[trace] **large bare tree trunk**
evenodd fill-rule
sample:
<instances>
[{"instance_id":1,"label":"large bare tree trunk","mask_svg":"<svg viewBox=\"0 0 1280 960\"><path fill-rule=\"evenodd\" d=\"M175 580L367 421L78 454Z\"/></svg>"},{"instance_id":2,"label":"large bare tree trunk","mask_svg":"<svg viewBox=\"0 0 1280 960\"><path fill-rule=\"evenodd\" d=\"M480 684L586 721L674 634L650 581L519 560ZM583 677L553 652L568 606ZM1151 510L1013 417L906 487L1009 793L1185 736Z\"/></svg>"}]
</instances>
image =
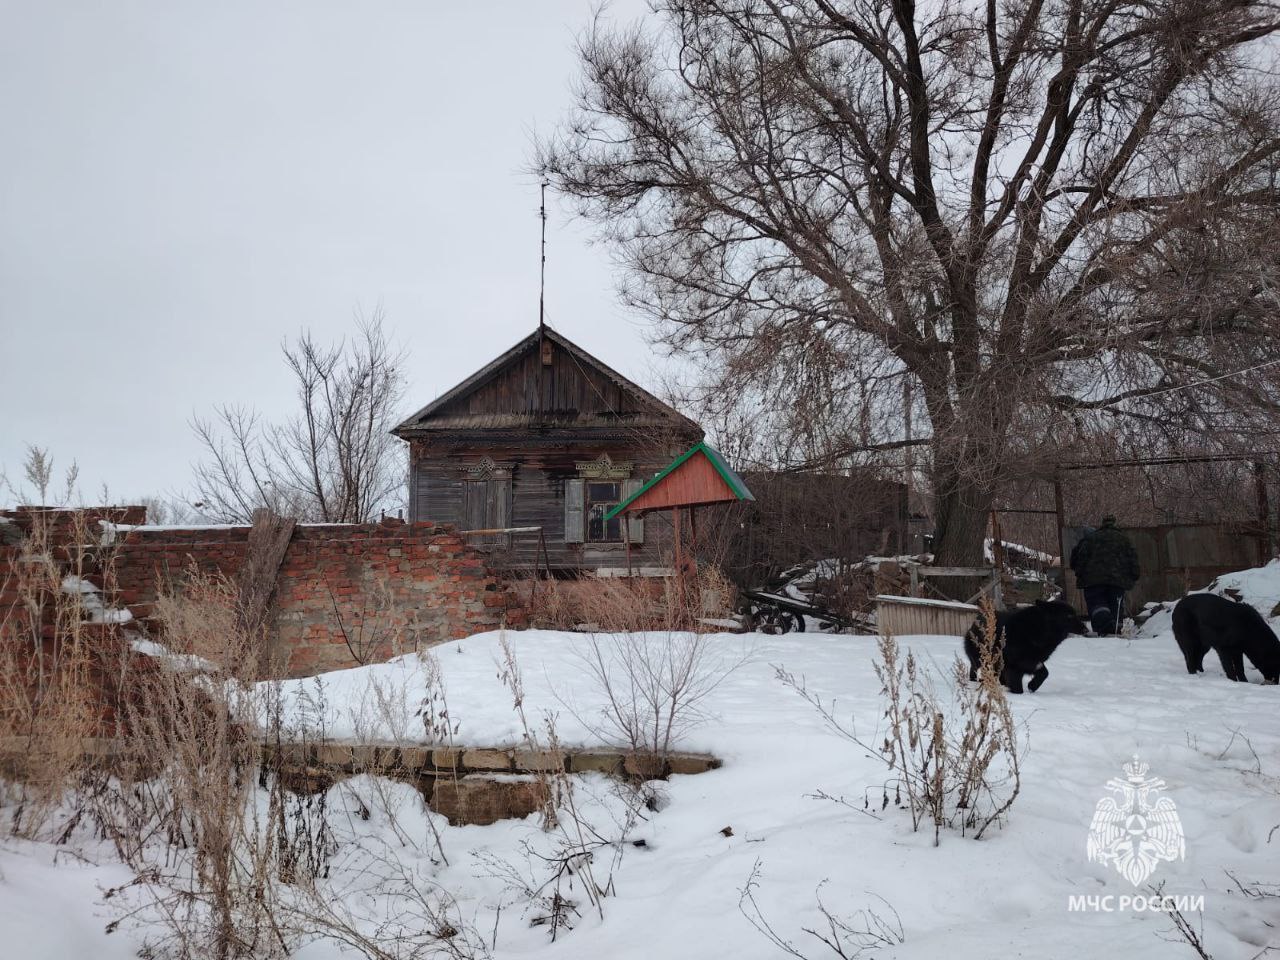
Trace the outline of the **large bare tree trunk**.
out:
<instances>
[{"instance_id":1,"label":"large bare tree trunk","mask_svg":"<svg viewBox=\"0 0 1280 960\"><path fill-rule=\"evenodd\" d=\"M988 518L993 499L992 492L982 484L955 478L948 487L939 490L936 503L936 527L934 547L935 564L942 566L976 566L983 564L984 556L983 550Z\"/></svg>"}]
</instances>

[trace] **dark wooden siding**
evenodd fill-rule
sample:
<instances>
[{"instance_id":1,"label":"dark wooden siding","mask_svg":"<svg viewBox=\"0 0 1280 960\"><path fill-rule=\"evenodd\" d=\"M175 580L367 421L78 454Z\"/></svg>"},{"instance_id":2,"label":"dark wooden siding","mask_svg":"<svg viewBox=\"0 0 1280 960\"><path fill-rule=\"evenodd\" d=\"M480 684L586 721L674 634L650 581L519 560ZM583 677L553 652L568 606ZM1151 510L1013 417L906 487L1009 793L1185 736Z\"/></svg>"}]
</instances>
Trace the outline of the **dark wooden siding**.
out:
<instances>
[{"instance_id":1,"label":"dark wooden siding","mask_svg":"<svg viewBox=\"0 0 1280 960\"><path fill-rule=\"evenodd\" d=\"M509 527L542 527L551 567L564 570L626 567L626 544L565 543L565 481L579 477L578 464L594 460L607 453L615 462L631 461L631 479L646 479L662 469L682 450L645 444L629 446L624 442L546 447L459 441L445 443L417 440L411 442L411 519L455 523L463 529L474 529L467 512L468 486L477 484L470 472L488 461L510 477L510 512ZM668 565L670 558L670 525L667 519L655 515L645 519L643 542L631 544L632 567ZM512 566L532 568L538 547L537 536L513 535L502 546Z\"/></svg>"},{"instance_id":2,"label":"dark wooden siding","mask_svg":"<svg viewBox=\"0 0 1280 960\"><path fill-rule=\"evenodd\" d=\"M613 415L625 417L642 411L634 396L601 372L583 364L569 352L553 345L551 365L543 365L536 349L532 349L488 382L438 411L440 418L461 415L518 414L543 414L562 417Z\"/></svg>"}]
</instances>

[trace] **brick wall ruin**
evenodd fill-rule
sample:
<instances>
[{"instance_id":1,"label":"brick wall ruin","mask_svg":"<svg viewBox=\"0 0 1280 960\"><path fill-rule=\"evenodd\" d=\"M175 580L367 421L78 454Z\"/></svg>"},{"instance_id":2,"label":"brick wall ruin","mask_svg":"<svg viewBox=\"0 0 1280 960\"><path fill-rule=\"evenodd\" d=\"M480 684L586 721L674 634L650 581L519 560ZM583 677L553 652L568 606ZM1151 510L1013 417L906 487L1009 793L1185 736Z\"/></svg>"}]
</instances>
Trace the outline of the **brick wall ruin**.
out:
<instances>
[{"instance_id":1,"label":"brick wall ruin","mask_svg":"<svg viewBox=\"0 0 1280 960\"><path fill-rule=\"evenodd\" d=\"M304 676L383 659L404 652L505 625L519 627L527 625L527 612L510 586L489 570L483 557L450 525L388 521L375 524L301 524L294 528L278 572L266 623L272 657L287 676ZM236 578L249 561L250 526L147 527L142 507L92 511L90 528L105 530L102 521L115 525L113 576L117 595L107 599L108 605L128 607L140 627L146 630L162 583L178 583L191 566ZM66 545L74 530L69 511L42 511L58 545ZM21 508L0 515L18 530L31 525L31 508ZM0 546L0 568L6 569L18 549L13 543ZM101 574L87 578L103 587Z\"/></svg>"}]
</instances>

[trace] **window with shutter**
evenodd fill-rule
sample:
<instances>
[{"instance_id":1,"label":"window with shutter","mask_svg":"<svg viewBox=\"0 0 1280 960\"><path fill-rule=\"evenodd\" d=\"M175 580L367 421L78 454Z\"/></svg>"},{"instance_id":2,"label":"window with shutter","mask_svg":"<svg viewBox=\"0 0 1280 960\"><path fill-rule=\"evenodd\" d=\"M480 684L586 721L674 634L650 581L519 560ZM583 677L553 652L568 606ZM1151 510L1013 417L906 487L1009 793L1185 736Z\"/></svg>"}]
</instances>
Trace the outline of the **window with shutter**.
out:
<instances>
[{"instance_id":1,"label":"window with shutter","mask_svg":"<svg viewBox=\"0 0 1280 960\"><path fill-rule=\"evenodd\" d=\"M617 543L622 541L621 526L621 519L615 516L611 519L606 519L606 515L620 503L622 485L620 482L587 480L585 487L586 541L594 543Z\"/></svg>"},{"instance_id":2,"label":"window with shutter","mask_svg":"<svg viewBox=\"0 0 1280 960\"><path fill-rule=\"evenodd\" d=\"M467 480L463 482L463 528L470 531L502 529L510 526L511 494L511 480L503 475L489 479ZM472 541L477 544L494 544L509 543L511 535L489 534Z\"/></svg>"}]
</instances>

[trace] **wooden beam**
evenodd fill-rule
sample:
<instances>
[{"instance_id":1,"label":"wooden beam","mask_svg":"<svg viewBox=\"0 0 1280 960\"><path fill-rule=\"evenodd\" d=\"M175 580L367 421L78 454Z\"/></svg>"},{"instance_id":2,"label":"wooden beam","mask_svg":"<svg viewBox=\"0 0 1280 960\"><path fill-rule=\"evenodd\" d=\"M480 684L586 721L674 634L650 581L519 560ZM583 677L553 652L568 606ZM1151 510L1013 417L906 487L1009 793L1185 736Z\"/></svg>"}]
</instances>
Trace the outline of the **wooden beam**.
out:
<instances>
[{"instance_id":1,"label":"wooden beam","mask_svg":"<svg viewBox=\"0 0 1280 960\"><path fill-rule=\"evenodd\" d=\"M1265 463L1259 459L1253 463L1258 511L1258 517L1262 534L1259 541L1259 565L1264 565L1270 560L1273 546L1271 534L1271 525L1269 501L1266 480Z\"/></svg>"},{"instance_id":2,"label":"wooden beam","mask_svg":"<svg viewBox=\"0 0 1280 960\"><path fill-rule=\"evenodd\" d=\"M1067 579L1068 563L1065 554L1065 537L1064 533L1065 519L1064 496L1060 477L1055 477L1053 481L1057 535L1059 550L1060 587L1065 597L1068 584Z\"/></svg>"}]
</instances>

